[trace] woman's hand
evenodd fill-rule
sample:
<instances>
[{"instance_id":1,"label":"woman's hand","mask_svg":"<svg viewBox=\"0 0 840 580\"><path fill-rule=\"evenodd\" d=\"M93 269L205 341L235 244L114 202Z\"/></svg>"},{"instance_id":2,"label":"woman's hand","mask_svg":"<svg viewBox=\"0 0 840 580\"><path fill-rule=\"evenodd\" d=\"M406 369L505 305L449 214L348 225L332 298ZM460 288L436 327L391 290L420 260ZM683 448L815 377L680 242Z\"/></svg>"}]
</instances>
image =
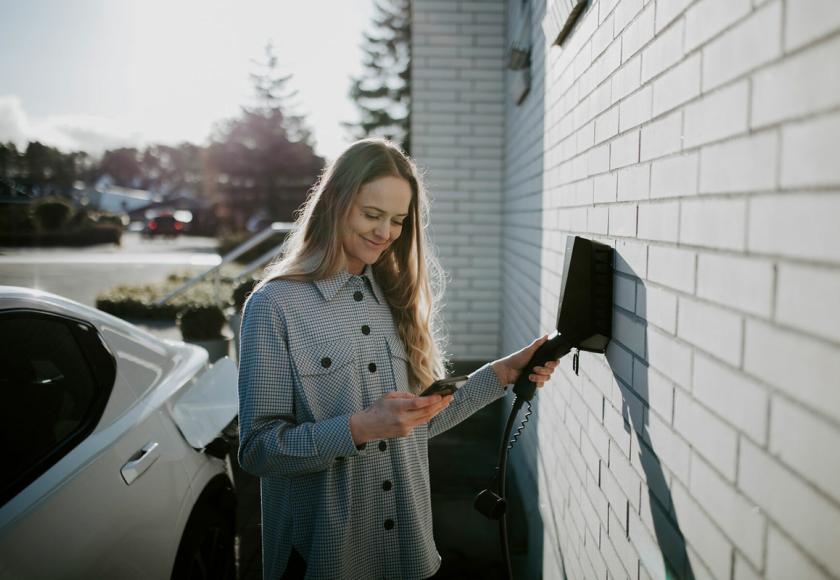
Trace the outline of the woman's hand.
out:
<instances>
[{"instance_id":1,"label":"woman's hand","mask_svg":"<svg viewBox=\"0 0 840 580\"><path fill-rule=\"evenodd\" d=\"M544 335L522 349L492 363L492 367L503 385L515 383L532 356L543 343L547 341L548 335ZM540 388L549 380L558 364L557 360L546 362L545 366L536 366L528 370L530 373L529 378Z\"/></svg>"},{"instance_id":2,"label":"woman's hand","mask_svg":"<svg viewBox=\"0 0 840 580\"><path fill-rule=\"evenodd\" d=\"M427 423L450 404L453 399L452 395L433 395L421 397L404 391L394 391L386 394L372 405L363 411L355 414L350 419L350 428L354 443L360 445L369 441L395 437L407 437L415 427Z\"/></svg>"}]
</instances>

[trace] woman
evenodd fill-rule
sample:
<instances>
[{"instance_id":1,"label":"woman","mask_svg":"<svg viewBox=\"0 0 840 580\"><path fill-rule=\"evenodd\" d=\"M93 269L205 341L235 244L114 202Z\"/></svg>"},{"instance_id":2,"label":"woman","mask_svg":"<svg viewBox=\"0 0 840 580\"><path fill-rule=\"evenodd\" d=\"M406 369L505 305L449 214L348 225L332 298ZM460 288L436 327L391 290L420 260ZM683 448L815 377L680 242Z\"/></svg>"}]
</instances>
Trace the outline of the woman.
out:
<instances>
[{"instance_id":1,"label":"woman","mask_svg":"<svg viewBox=\"0 0 840 580\"><path fill-rule=\"evenodd\" d=\"M239 384L240 406L240 464L261 479L264 578L354 578L428 578L441 566L432 535L427 441L503 395L545 336L518 352L479 368L455 395L418 397L422 389L445 374L437 325L439 267L427 248L425 233L428 202L415 166L396 146L384 140L369 139L354 143L327 168L308 198L278 261L271 265L246 304L242 322ZM541 386L552 374L556 361L534 368L531 377Z\"/></svg>"}]
</instances>

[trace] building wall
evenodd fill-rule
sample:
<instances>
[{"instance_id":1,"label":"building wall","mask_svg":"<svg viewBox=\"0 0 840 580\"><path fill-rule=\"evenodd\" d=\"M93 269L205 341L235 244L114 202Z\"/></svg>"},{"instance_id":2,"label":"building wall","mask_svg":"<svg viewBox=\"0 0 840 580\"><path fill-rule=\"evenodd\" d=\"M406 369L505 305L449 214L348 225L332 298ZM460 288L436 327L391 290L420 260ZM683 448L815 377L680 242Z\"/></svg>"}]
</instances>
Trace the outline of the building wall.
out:
<instances>
[{"instance_id":1,"label":"building wall","mask_svg":"<svg viewBox=\"0 0 840 580\"><path fill-rule=\"evenodd\" d=\"M450 340L448 350L457 360L479 360L493 358L499 350L501 280L499 265L501 250L501 218L504 132L504 76L502 62L505 55L503 3L497 2L475 2L442 0L412 2L412 153L425 171L425 181L432 197L431 238L439 250L439 257L448 277L444 316Z\"/></svg>"},{"instance_id":2,"label":"building wall","mask_svg":"<svg viewBox=\"0 0 840 580\"><path fill-rule=\"evenodd\" d=\"M434 174L471 156L457 141L447 155L432 156L432 147L414 152L428 170L438 203L480 191L494 191L486 216L497 212L502 238L496 254L501 294L494 297L499 309L498 341L481 352L493 357L517 348L554 325L566 236L580 235L611 244L616 250L614 334L607 356L582 353L579 376L572 372L569 356L537 399L536 412L511 454L511 471L530 520L543 530L540 538L529 528L528 556L545 578L664 578L667 574L703 578L840 578L840 297L840 4L832 0L592 0L562 48L542 36L546 3L563 0L532 0L532 93L517 107L510 96L516 73L507 70L498 93L501 171L496 186L471 187L467 176L435 190ZM430 22L465 10L501 10L513 25L520 1L442 2L415 0L415 13ZM461 72L462 36L456 22L443 45L415 30L415 50L432 50ZM470 314L471 293L449 294L449 320ZM490 117L459 117L458 132L493 131ZM441 244L444 256L459 257L457 246L472 239L449 235ZM414 105L432 112L435 95L416 87ZM429 62L415 60L415 78Z\"/></svg>"}]
</instances>

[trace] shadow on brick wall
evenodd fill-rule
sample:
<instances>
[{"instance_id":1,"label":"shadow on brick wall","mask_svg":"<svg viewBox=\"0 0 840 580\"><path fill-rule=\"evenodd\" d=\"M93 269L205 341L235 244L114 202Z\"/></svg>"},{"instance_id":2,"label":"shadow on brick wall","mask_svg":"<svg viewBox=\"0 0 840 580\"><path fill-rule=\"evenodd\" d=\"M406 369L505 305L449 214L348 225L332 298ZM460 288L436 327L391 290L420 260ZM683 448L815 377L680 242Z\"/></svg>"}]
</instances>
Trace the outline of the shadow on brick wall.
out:
<instances>
[{"instance_id":1,"label":"shadow on brick wall","mask_svg":"<svg viewBox=\"0 0 840 580\"><path fill-rule=\"evenodd\" d=\"M645 286L637 283L635 313L614 306L621 315L630 317L637 332L631 332L625 340L634 344L620 345L614 340L609 346L607 358L621 392L621 413L625 432L635 431L637 437L627 437L631 444L622 457L617 457L618 447L611 442L609 464L610 471L620 471L623 467L615 464L638 460L645 475L638 504L628 503L624 514L611 512L610 517L615 516L625 532L629 531L642 565L653 578L695 578L687 552L671 490L673 483L669 483L670 474L663 467L651 436L650 417L652 401L648 382L648 322L636 312L646 316L647 308ZM633 280L640 279L622 259L622 270L629 272ZM674 398L667 399L669 415ZM632 365L619 361L628 357L632 360ZM651 526L655 537L649 535ZM616 264L621 259L616 253Z\"/></svg>"}]
</instances>

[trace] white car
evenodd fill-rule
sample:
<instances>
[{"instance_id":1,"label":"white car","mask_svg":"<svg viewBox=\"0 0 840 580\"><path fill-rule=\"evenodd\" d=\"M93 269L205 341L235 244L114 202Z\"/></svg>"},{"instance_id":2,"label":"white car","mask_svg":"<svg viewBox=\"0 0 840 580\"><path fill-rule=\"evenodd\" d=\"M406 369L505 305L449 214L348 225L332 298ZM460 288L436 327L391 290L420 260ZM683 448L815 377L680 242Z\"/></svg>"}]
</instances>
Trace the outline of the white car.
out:
<instances>
[{"instance_id":1,"label":"white car","mask_svg":"<svg viewBox=\"0 0 840 580\"><path fill-rule=\"evenodd\" d=\"M120 319L53 294L25 288L0 286L0 447L4 454L0 468L0 578L94 578L98 579L233 578L235 573L234 540L235 502L226 447L219 435L235 418L238 409L235 364L226 358L209 365L206 350L182 342L162 340Z\"/></svg>"}]
</instances>

